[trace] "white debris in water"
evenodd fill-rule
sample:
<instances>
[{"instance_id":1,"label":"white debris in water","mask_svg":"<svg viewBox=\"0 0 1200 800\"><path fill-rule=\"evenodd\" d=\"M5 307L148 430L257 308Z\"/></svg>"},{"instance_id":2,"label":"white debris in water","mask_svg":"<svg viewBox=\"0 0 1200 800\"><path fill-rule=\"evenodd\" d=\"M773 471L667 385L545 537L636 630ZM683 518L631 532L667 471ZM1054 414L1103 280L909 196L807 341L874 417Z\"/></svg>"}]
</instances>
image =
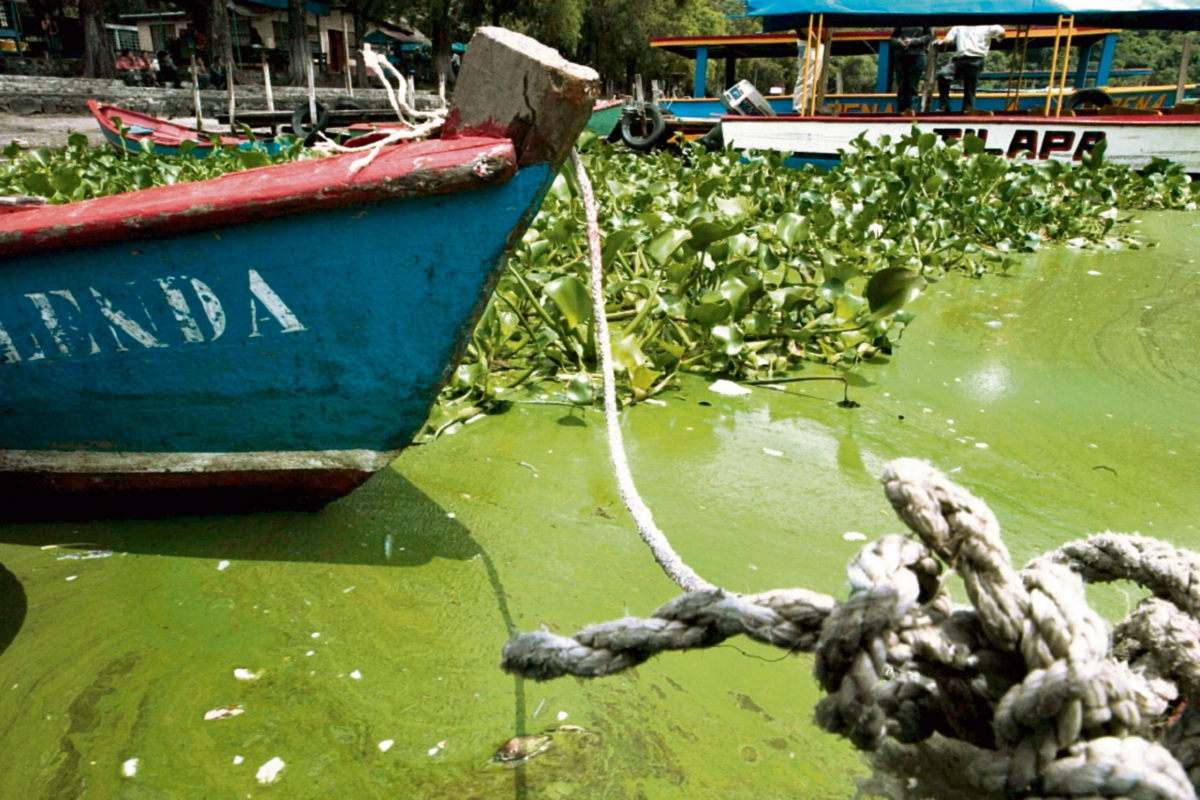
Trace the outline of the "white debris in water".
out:
<instances>
[{"instance_id":1,"label":"white debris in water","mask_svg":"<svg viewBox=\"0 0 1200 800\"><path fill-rule=\"evenodd\" d=\"M239 704L216 708L208 711L204 714L204 720L207 721L231 717L244 713L244 708Z\"/></svg>"},{"instance_id":2,"label":"white debris in water","mask_svg":"<svg viewBox=\"0 0 1200 800\"><path fill-rule=\"evenodd\" d=\"M1099 448L1097 447L1099 446L1093 443L1089 443L1088 446L1089 447L1095 449Z\"/></svg>"},{"instance_id":3,"label":"white debris in water","mask_svg":"<svg viewBox=\"0 0 1200 800\"><path fill-rule=\"evenodd\" d=\"M559 711L556 718L560 721L564 721L569 717L568 713L564 711Z\"/></svg>"},{"instance_id":4,"label":"white debris in water","mask_svg":"<svg viewBox=\"0 0 1200 800\"><path fill-rule=\"evenodd\" d=\"M72 575L65 578L66 581L72 581L76 580L78 576L76 575Z\"/></svg>"},{"instance_id":5,"label":"white debris in water","mask_svg":"<svg viewBox=\"0 0 1200 800\"><path fill-rule=\"evenodd\" d=\"M359 670L354 670L350 675L351 679L359 680L363 677Z\"/></svg>"},{"instance_id":6,"label":"white debris in water","mask_svg":"<svg viewBox=\"0 0 1200 800\"><path fill-rule=\"evenodd\" d=\"M989 449L989 445L987 443L981 442L976 442L975 447L982 449Z\"/></svg>"},{"instance_id":7,"label":"white debris in water","mask_svg":"<svg viewBox=\"0 0 1200 800\"><path fill-rule=\"evenodd\" d=\"M843 534L842 538L847 541L862 541L867 539L866 535L860 532L851 531Z\"/></svg>"},{"instance_id":8,"label":"white debris in water","mask_svg":"<svg viewBox=\"0 0 1200 800\"><path fill-rule=\"evenodd\" d=\"M378 745L378 747L381 752L386 752L394 745L394 740L387 739L382 741Z\"/></svg>"},{"instance_id":9,"label":"white debris in water","mask_svg":"<svg viewBox=\"0 0 1200 800\"><path fill-rule=\"evenodd\" d=\"M761 449L765 454L777 457L781 457L785 454L781 451L765 447Z\"/></svg>"},{"instance_id":10,"label":"white debris in water","mask_svg":"<svg viewBox=\"0 0 1200 800\"><path fill-rule=\"evenodd\" d=\"M285 763L280 757L274 757L259 768L256 774L256 778L260 784L270 784L277 780L280 772L285 767Z\"/></svg>"},{"instance_id":11,"label":"white debris in water","mask_svg":"<svg viewBox=\"0 0 1200 800\"><path fill-rule=\"evenodd\" d=\"M244 762L244 758L240 755L235 755L233 758L233 765L239 765Z\"/></svg>"},{"instance_id":12,"label":"white debris in water","mask_svg":"<svg viewBox=\"0 0 1200 800\"><path fill-rule=\"evenodd\" d=\"M355 586L351 586L343 590L343 594L348 594L356 588Z\"/></svg>"},{"instance_id":13,"label":"white debris in water","mask_svg":"<svg viewBox=\"0 0 1200 800\"><path fill-rule=\"evenodd\" d=\"M223 560L218 563L217 568L218 571L222 571L226 569L230 565L230 561L226 560Z\"/></svg>"},{"instance_id":14,"label":"white debris in water","mask_svg":"<svg viewBox=\"0 0 1200 800\"><path fill-rule=\"evenodd\" d=\"M1094 276L1098 276L1102 275L1102 273L1098 271L1094 270L1090 270L1086 272L1088 273L1086 274Z\"/></svg>"},{"instance_id":15,"label":"white debris in water","mask_svg":"<svg viewBox=\"0 0 1200 800\"><path fill-rule=\"evenodd\" d=\"M319 632L315 632L311 634L311 638L315 639L320 637L321 634Z\"/></svg>"},{"instance_id":16,"label":"white debris in water","mask_svg":"<svg viewBox=\"0 0 1200 800\"><path fill-rule=\"evenodd\" d=\"M950 419L949 419L946 421L948 425L954 425L954 420Z\"/></svg>"},{"instance_id":17,"label":"white debris in water","mask_svg":"<svg viewBox=\"0 0 1200 800\"><path fill-rule=\"evenodd\" d=\"M448 512L446 516L451 519L455 519L457 515L453 512Z\"/></svg>"},{"instance_id":18,"label":"white debris in water","mask_svg":"<svg viewBox=\"0 0 1200 800\"><path fill-rule=\"evenodd\" d=\"M928 408L923 408L923 413L932 413L932 409Z\"/></svg>"},{"instance_id":19,"label":"white debris in water","mask_svg":"<svg viewBox=\"0 0 1200 800\"><path fill-rule=\"evenodd\" d=\"M751 389L721 378L708 387L712 391L725 396L739 396L751 394Z\"/></svg>"},{"instance_id":20,"label":"white debris in water","mask_svg":"<svg viewBox=\"0 0 1200 800\"><path fill-rule=\"evenodd\" d=\"M258 673L242 668L238 668L234 670L234 677L240 680L254 680L260 677L262 673L261 669Z\"/></svg>"},{"instance_id":21,"label":"white debris in water","mask_svg":"<svg viewBox=\"0 0 1200 800\"><path fill-rule=\"evenodd\" d=\"M985 323L986 326L994 328L1002 327L1002 322L998 320L993 320Z\"/></svg>"},{"instance_id":22,"label":"white debris in water","mask_svg":"<svg viewBox=\"0 0 1200 800\"><path fill-rule=\"evenodd\" d=\"M140 759L136 758L132 758L125 761L122 766L122 773L127 777L134 777L138 770L140 763Z\"/></svg>"},{"instance_id":23,"label":"white debris in water","mask_svg":"<svg viewBox=\"0 0 1200 800\"><path fill-rule=\"evenodd\" d=\"M55 560L86 560L109 557L113 555L113 551L103 550L93 550L80 554L74 553L60 556Z\"/></svg>"}]
</instances>

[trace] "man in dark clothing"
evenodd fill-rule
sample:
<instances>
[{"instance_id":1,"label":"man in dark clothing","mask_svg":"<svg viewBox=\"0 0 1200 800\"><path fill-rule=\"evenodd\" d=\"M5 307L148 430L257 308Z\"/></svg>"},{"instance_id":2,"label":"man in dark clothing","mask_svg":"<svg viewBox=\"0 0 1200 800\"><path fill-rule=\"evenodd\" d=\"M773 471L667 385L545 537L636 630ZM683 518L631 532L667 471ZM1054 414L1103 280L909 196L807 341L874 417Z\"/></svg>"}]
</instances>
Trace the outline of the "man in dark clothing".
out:
<instances>
[{"instance_id":1,"label":"man in dark clothing","mask_svg":"<svg viewBox=\"0 0 1200 800\"><path fill-rule=\"evenodd\" d=\"M928 27L895 27L890 38L895 87L897 94L897 111L902 112L910 109L921 112L918 92L920 80L926 68L926 52L934 37L932 29Z\"/></svg>"}]
</instances>

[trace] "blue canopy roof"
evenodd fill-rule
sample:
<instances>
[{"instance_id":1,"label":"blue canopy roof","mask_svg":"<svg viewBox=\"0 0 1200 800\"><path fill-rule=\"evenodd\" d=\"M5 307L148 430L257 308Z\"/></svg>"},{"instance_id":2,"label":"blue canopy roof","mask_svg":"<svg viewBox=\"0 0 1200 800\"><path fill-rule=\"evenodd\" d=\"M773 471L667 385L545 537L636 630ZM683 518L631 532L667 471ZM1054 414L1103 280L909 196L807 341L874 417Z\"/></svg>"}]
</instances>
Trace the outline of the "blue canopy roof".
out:
<instances>
[{"instance_id":1,"label":"blue canopy roof","mask_svg":"<svg viewBox=\"0 0 1200 800\"><path fill-rule=\"evenodd\" d=\"M747 16L762 17L765 31L787 30L807 26L808 14L824 14L826 26L855 27L875 25L926 24L934 25L1006 23L1011 24L1055 24L1059 15L1075 15L1076 25L1105 25L1126 28L1200 30L1200 0L952 0L946 3L935 0L747 0Z\"/></svg>"}]
</instances>

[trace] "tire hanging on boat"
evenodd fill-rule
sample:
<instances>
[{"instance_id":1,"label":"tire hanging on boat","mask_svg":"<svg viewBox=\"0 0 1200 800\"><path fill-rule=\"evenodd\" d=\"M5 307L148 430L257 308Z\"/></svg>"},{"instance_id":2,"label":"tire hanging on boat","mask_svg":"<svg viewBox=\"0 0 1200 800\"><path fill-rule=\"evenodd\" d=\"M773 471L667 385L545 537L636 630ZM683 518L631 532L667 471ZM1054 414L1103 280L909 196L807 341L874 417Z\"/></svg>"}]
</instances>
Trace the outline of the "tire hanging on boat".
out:
<instances>
[{"instance_id":1,"label":"tire hanging on boat","mask_svg":"<svg viewBox=\"0 0 1200 800\"><path fill-rule=\"evenodd\" d=\"M320 102L316 103L317 118L314 126L312 121L308 101L297 103L293 111L292 120L292 127L296 136L303 137L306 147L316 143L318 133L327 129L330 121L328 109Z\"/></svg>"},{"instance_id":2,"label":"tire hanging on boat","mask_svg":"<svg viewBox=\"0 0 1200 800\"><path fill-rule=\"evenodd\" d=\"M1070 110L1084 106L1102 107L1115 105L1111 96L1100 88L1090 87L1077 90L1065 99L1063 108Z\"/></svg>"},{"instance_id":3,"label":"tire hanging on boat","mask_svg":"<svg viewBox=\"0 0 1200 800\"><path fill-rule=\"evenodd\" d=\"M655 104L644 104L644 117L635 109L627 109L622 115L619 128L621 139L631 149L641 152L646 152L653 148L663 136L666 130L666 124L661 110ZM640 129L643 135L638 135L634 133L635 128ZM647 123L650 127L649 133L644 130Z\"/></svg>"}]
</instances>

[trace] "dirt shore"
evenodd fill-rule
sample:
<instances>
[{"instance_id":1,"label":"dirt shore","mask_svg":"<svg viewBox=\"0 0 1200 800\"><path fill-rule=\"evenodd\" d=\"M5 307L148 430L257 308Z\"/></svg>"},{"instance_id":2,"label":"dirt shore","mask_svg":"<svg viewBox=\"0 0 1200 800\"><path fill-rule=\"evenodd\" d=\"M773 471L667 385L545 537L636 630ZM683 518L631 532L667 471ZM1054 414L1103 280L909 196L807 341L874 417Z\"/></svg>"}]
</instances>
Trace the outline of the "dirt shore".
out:
<instances>
[{"instance_id":1,"label":"dirt shore","mask_svg":"<svg viewBox=\"0 0 1200 800\"><path fill-rule=\"evenodd\" d=\"M94 147L103 145L105 140L95 119L90 116L23 116L0 114L0 150L14 140L18 140L26 147L41 147L60 148L65 146L69 135L74 132L84 133ZM179 118L171 121L194 128L195 118ZM222 130L214 120L205 119L206 130Z\"/></svg>"}]
</instances>

